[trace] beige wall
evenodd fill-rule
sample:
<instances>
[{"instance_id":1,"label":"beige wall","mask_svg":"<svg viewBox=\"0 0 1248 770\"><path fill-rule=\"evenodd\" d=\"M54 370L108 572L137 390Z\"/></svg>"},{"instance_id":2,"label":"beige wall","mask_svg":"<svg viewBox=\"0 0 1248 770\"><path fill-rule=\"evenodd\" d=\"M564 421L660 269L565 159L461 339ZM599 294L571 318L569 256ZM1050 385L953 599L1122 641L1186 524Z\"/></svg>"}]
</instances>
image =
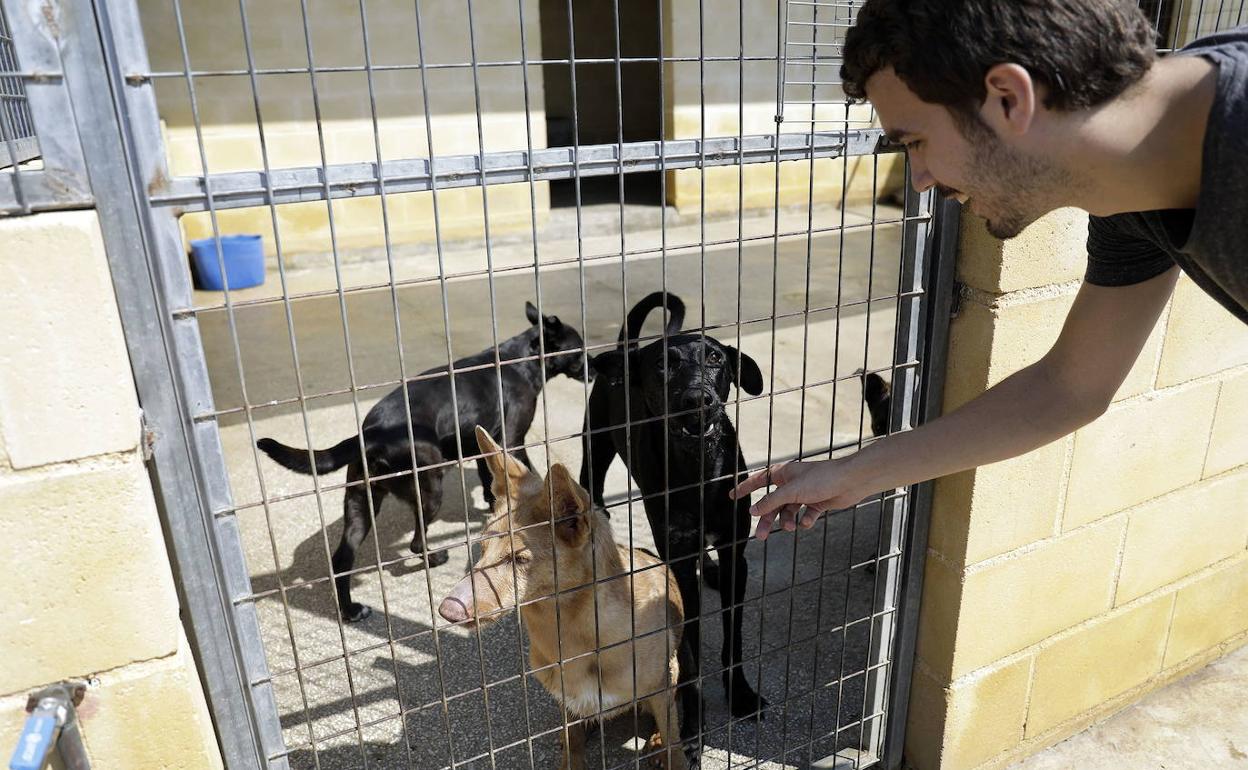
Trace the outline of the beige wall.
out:
<instances>
[{"instance_id":1,"label":"beige wall","mask_svg":"<svg viewBox=\"0 0 1248 770\"><path fill-rule=\"evenodd\" d=\"M429 156L427 135L414 6L410 0L366 0L370 64L410 67L373 72L379 142L375 142L368 78L364 71L318 73L316 103L308 74L260 74L255 92L247 75L203 76L193 80L208 169L214 173L264 168L255 103L258 99L270 167L319 166L322 161L315 114L319 104L326 163L375 162L379 143L382 160ZM181 2L187 52L193 71L246 70L248 64L237 0ZM475 154L479 151L472 70L431 68L426 76L435 155ZM251 44L256 68L308 68L308 55L299 0L269 0L247 3ZM523 76L518 65L478 68L485 151L518 150L526 147ZM316 67L364 67L364 31L357 2L345 0L308 0L308 28ZM198 175L203 167L187 81L181 77L155 81L172 175ZM472 60L465 5L440 0L420 3L425 62L434 65ZM522 55L517 0L473 0L474 28L479 62L519 61ZM277 207L277 231L284 253L331 251L328 206L320 202ZM172 4L163 0L139 0L144 32L153 71L183 72L183 52ZM335 201L333 211L338 247L344 249L379 247L385 242L379 198ZM434 233L431 193L388 195L388 221L393 243L432 241ZM440 224L443 238L479 237L483 231L482 191L473 188L439 191ZM489 188L491 233L529 229L531 212L528 184ZM274 225L268 208L221 212L222 231L263 233L268 252L274 250ZM532 144L544 148L546 132L541 67L528 68ZM530 60L541 57L538 0L525 0L526 46ZM188 238L212 236L211 222L205 213L182 219ZM547 185L539 184L537 207L539 217L549 209Z\"/></svg>"},{"instance_id":2,"label":"beige wall","mask_svg":"<svg viewBox=\"0 0 1248 770\"><path fill-rule=\"evenodd\" d=\"M6 568L0 573L0 627L4 627L4 655L0 663L0 747L9 752L22 726L27 693L68 677L91 682L78 714L93 769L216 768L222 766L198 676L182 627L168 556L148 476L138 448L139 412L116 304L94 212L44 214L0 221L0 500L0 536Z\"/></svg>"},{"instance_id":3,"label":"beige wall","mask_svg":"<svg viewBox=\"0 0 1248 770\"><path fill-rule=\"evenodd\" d=\"M950 477L937 482L906 754L918 770L996 767L1068 736L1155 688L1248 641L1248 445L1248 329L1185 278L1108 413L1076 434L1019 458ZM954 408L1043 353L1054 341L1080 281L1085 259L1086 216L1069 210L1052 214L1006 245L990 237L972 216L964 222L958 278L967 285L961 310L952 324L945 409Z\"/></svg>"},{"instance_id":4,"label":"beige wall","mask_svg":"<svg viewBox=\"0 0 1248 770\"><path fill-rule=\"evenodd\" d=\"M700 67L697 62L673 62L667 68L668 114L668 138L677 139L758 134L771 135L776 131L776 71L774 62L709 61ZM813 163L814 188L809 187L812 170L809 160L782 163L778 180L775 164L752 164L744 167L744 208L773 207L779 182L779 205L804 205L812 196L816 203L839 203L844 189L851 203L869 202L872 197L898 189L904 180L904 158L899 153L872 158L854 158L847 161L824 159ZM777 23L775 3L746 3L743 34L737 8L701 8L697 0L667 0L664 31L667 55L678 58L704 56L708 57L775 56ZM812 117L816 119L815 130L826 131L872 127L872 111L868 105L856 105L847 112L843 106L822 105L814 109L786 103L783 133L810 132ZM738 168L716 166L705 171L705 207L708 212L731 213L738 207ZM668 197L681 211L696 211L703 205L701 171L694 169L672 172ZM840 100L840 87L821 87L815 93L814 100ZM839 79L836 68L819 66L813 78L819 81ZM809 67L788 68L790 80L813 80ZM788 88L786 98L795 102L802 96L802 89ZM790 34L801 34L796 25Z\"/></svg>"}]
</instances>

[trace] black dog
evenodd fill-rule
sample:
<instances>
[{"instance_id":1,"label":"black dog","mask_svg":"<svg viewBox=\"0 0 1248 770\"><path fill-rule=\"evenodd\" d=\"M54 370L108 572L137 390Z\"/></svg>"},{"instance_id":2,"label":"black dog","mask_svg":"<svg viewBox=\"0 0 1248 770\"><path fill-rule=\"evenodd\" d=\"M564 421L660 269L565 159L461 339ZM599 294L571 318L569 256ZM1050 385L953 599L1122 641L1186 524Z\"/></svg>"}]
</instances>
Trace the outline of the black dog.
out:
<instances>
[{"instance_id":1,"label":"black dog","mask_svg":"<svg viewBox=\"0 0 1248 770\"><path fill-rule=\"evenodd\" d=\"M452 407L450 377L416 380L389 393L367 413L361 431L369 479L384 475L403 474L370 483L374 516L380 512L383 499L390 493L411 505L416 523L410 550L422 554L425 527L436 519L441 503L445 466L419 471L419 501L409 474L413 469L413 457L420 468L444 462L445 458L459 458L456 436L469 455L476 452L475 425L484 426L501 445L505 431L508 444L522 444L531 424L544 382L539 352L546 358L545 380L560 374L582 380L593 379L585 372L582 335L553 316L541 316L531 303L526 303L526 313L532 327L498 345L499 374L492 366L454 374L458 416ZM343 619L353 622L366 618L372 610L350 599L350 574L357 549L371 528L359 434L323 450L296 449L269 438L258 439L257 446L282 466L303 474L323 474L348 466L343 535L331 561ZM456 371L494 363L493 348L454 362ZM476 461L488 504L492 505L491 475L483 458ZM427 566L439 566L449 560L446 551L429 555ZM409 442L404 390L410 407L413 444ZM526 451L519 447L510 453L531 467ZM427 370L423 375L449 371L444 366ZM499 379L504 414L500 414ZM539 337L539 320L544 343Z\"/></svg>"},{"instance_id":2,"label":"black dog","mask_svg":"<svg viewBox=\"0 0 1248 770\"><path fill-rule=\"evenodd\" d=\"M862 369L857 372L863 379L863 397L870 414L872 436L879 437L887 434L891 417L891 385L878 374L874 373L864 374Z\"/></svg>"},{"instance_id":3,"label":"black dog","mask_svg":"<svg viewBox=\"0 0 1248 770\"><path fill-rule=\"evenodd\" d=\"M748 683L742 669L742 612L748 569L743 550L750 534L749 500L731 501L727 492L745 476L746 464L725 405L732 384L755 396L763 391L762 375L755 361L735 348L699 334L678 334L684 315L684 303L674 295L657 292L644 298L631 310L617 350L601 354L592 361L599 378L590 395L586 419L580 482L601 506L603 480L616 453L622 457L644 498L644 505L658 551L676 577L687 620L679 653L683 740L696 735L701 723L700 685L696 681L700 648L698 562L709 544L718 554L717 576L707 570L706 582L720 590L723 604L731 608L723 613L723 684L731 695L730 712L738 717L760 712L767 704ZM666 363L662 339L638 350L635 342L648 312L665 305L669 313ZM628 413L625 407L624 364L628 356ZM633 423L626 437L625 421ZM688 749L696 760L696 746Z\"/></svg>"}]
</instances>

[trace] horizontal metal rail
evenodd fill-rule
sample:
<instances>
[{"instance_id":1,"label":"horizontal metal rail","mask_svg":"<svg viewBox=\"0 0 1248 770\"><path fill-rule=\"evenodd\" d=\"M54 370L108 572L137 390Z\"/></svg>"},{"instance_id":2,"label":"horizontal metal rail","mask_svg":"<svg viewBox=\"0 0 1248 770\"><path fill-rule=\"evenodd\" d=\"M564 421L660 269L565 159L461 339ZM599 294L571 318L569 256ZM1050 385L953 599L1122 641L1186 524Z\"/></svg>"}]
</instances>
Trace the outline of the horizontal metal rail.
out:
<instances>
[{"instance_id":1,"label":"horizontal metal rail","mask_svg":"<svg viewBox=\"0 0 1248 770\"><path fill-rule=\"evenodd\" d=\"M268 177L261 170L173 178L164 189L153 191L152 204L159 207L176 206L182 213L207 210L209 188L215 210L325 200L327 193L331 199L378 196L383 185L387 194L526 182L530 180L543 181L641 172L864 155L893 150L879 129L858 130L747 136L558 147L533 150L531 165L526 151L487 152L481 155L463 155L395 160L381 163L365 162L273 170Z\"/></svg>"}]
</instances>

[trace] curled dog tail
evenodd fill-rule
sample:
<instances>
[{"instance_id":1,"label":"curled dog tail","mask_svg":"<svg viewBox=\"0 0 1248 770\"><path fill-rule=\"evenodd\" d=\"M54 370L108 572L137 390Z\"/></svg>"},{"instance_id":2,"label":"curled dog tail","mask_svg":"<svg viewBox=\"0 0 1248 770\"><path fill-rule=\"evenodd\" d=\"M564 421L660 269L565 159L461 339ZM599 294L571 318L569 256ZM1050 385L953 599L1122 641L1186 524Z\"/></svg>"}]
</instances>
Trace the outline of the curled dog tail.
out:
<instances>
[{"instance_id":1,"label":"curled dog tail","mask_svg":"<svg viewBox=\"0 0 1248 770\"><path fill-rule=\"evenodd\" d=\"M327 449L306 450L290 447L270 438L261 438L256 443L258 448L279 464L288 469L300 473L310 475L314 472L320 474L332 472L359 458L360 454L358 436L353 436ZM310 461L309 454L314 462Z\"/></svg>"},{"instance_id":2,"label":"curled dog tail","mask_svg":"<svg viewBox=\"0 0 1248 770\"><path fill-rule=\"evenodd\" d=\"M659 291L648 295L635 304L628 314L626 327L620 331L619 344L623 347L628 341L637 339L647 316L654 309L666 306L668 317L666 331L669 336L680 331L683 325L686 309L682 300L675 294Z\"/></svg>"}]
</instances>

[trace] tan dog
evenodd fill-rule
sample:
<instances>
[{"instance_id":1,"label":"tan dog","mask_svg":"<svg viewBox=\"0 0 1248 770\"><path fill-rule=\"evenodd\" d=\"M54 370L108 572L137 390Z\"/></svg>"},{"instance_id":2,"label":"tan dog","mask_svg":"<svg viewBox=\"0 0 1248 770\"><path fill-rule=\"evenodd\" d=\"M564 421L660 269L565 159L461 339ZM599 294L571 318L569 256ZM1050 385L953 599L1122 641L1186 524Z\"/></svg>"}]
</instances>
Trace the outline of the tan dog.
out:
<instances>
[{"instance_id":1,"label":"tan dog","mask_svg":"<svg viewBox=\"0 0 1248 770\"><path fill-rule=\"evenodd\" d=\"M480 426L476 437L492 473L495 513L484 530L478 561L439 606L439 614L453 623L486 623L519 606L530 644L530 663L537 679L565 709L568 719L561 767L567 770L584 768L585 723L625 713L635 700L654 717L658 731L647 744L647 751L672 746L680 737L674 690L678 672L676 658L683 615L678 588L666 566L654 555L616 545L606 515L592 506L589 495L560 463L553 466L546 481L502 450ZM679 770L688 767L683 751L667 748L665 766Z\"/></svg>"}]
</instances>

